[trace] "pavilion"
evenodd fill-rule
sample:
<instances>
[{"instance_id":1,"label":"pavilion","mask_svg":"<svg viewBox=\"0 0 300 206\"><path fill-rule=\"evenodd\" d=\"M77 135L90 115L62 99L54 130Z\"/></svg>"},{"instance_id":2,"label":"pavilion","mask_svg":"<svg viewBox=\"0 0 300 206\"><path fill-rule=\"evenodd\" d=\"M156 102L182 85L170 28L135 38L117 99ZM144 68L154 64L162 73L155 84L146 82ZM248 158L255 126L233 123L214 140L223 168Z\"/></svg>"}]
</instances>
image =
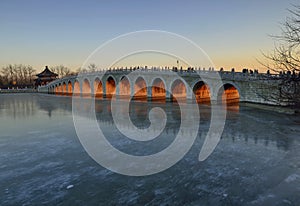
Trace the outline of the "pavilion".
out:
<instances>
[{"instance_id":1,"label":"pavilion","mask_svg":"<svg viewBox=\"0 0 300 206\"><path fill-rule=\"evenodd\" d=\"M55 73L50 71L48 68L48 66L46 66L44 70L40 73L36 75L39 78L35 79L35 84L36 86L40 86L45 85L54 80L57 79L58 75L58 74Z\"/></svg>"}]
</instances>

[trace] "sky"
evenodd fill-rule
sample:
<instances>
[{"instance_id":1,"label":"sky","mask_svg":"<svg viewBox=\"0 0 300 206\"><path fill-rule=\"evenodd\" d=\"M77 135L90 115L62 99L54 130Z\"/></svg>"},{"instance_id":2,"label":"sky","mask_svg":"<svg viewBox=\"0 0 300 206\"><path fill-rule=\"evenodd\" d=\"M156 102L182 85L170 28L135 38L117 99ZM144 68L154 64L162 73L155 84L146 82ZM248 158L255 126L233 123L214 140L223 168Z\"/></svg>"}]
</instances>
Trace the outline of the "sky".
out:
<instances>
[{"instance_id":1,"label":"sky","mask_svg":"<svg viewBox=\"0 0 300 206\"><path fill-rule=\"evenodd\" d=\"M71 1L57 0L0 0L0 67L10 64L21 64L32 65L37 71L41 71L45 66L65 65L75 71L82 65L90 54L102 44L125 33L143 30L162 30L178 34L187 38L199 45L211 59L217 68L223 67L227 70L234 68L239 71L243 68L264 69L256 59L263 59L261 52L270 52L274 46L274 41L269 35L281 34L280 25L290 13L286 9L292 8L292 4L297 4L296 0L213 0L209 1L199 0L153 0L149 1L143 0L121 0L117 1L109 0L75 0ZM164 66L163 58L158 58L153 64ZM133 59L127 59L126 64L141 62ZM144 59L146 64L152 64ZM152 56L151 61L155 61Z\"/></svg>"}]
</instances>

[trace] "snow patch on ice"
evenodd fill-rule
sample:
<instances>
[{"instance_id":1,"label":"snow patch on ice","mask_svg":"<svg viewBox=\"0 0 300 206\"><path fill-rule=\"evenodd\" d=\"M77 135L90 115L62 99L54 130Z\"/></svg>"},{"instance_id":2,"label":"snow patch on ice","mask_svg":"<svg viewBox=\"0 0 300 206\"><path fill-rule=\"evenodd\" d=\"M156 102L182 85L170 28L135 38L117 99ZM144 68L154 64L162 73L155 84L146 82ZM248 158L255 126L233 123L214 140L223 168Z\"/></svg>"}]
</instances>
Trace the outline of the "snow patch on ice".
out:
<instances>
[{"instance_id":1,"label":"snow patch on ice","mask_svg":"<svg viewBox=\"0 0 300 206\"><path fill-rule=\"evenodd\" d=\"M70 189L74 187L74 185L69 185L68 184L67 189Z\"/></svg>"},{"instance_id":2,"label":"snow patch on ice","mask_svg":"<svg viewBox=\"0 0 300 206\"><path fill-rule=\"evenodd\" d=\"M289 183L294 181L298 179L299 177L300 179L300 176L296 174L293 174L289 176L285 179L285 182Z\"/></svg>"}]
</instances>

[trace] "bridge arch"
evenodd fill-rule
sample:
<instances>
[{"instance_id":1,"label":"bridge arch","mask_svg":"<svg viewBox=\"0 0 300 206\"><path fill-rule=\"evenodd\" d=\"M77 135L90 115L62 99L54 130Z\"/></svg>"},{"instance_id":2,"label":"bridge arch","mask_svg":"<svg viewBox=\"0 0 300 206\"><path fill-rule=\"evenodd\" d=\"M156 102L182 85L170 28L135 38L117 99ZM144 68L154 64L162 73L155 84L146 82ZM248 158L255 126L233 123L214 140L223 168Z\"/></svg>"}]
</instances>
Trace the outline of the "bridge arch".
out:
<instances>
[{"instance_id":1,"label":"bridge arch","mask_svg":"<svg viewBox=\"0 0 300 206\"><path fill-rule=\"evenodd\" d=\"M116 81L114 77L110 75L109 75L106 80L105 86L106 92L105 90L106 97L112 97L116 92Z\"/></svg>"},{"instance_id":2,"label":"bridge arch","mask_svg":"<svg viewBox=\"0 0 300 206\"><path fill-rule=\"evenodd\" d=\"M73 88L72 83L69 79L67 87L67 93L68 95L72 95L73 92Z\"/></svg>"},{"instance_id":3,"label":"bridge arch","mask_svg":"<svg viewBox=\"0 0 300 206\"><path fill-rule=\"evenodd\" d=\"M153 79L151 85L151 98L154 100L165 100L166 98L166 85L165 81L161 78L159 77L157 77Z\"/></svg>"},{"instance_id":4,"label":"bridge arch","mask_svg":"<svg viewBox=\"0 0 300 206\"><path fill-rule=\"evenodd\" d=\"M91 96L91 88L89 80L86 78L85 78L82 83L82 96L89 97Z\"/></svg>"},{"instance_id":5,"label":"bridge arch","mask_svg":"<svg viewBox=\"0 0 300 206\"><path fill-rule=\"evenodd\" d=\"M57 90L57 85L54 85L54 94L57 95L58 89Z\"/></svg>"},{"instance_id":6,"label":"bridge arch","mask_svg":"<svg viewBox=\"0 0 300 206\"><path fill-rule=\"evenodd\" d=\"M219 87L217 91L218 91L218 103L222 103L231 104L239 103L240 101L240 93L241 95L240 89L235 83L231 82L226 82L221 86Z\"/></svg>"},{"instance_id":7,"label":"bridge arch","mask_svg":"<svg viewBox=\"0 0 300 206\"><path fill-rule=\"evenodd\" d=\"M141 76L139 76L135 79L134 84L134 98L139 99L146 99L147 97L148 90L147 89L147 84L146 79Z\"/></svg>"},{"instance_id":8,"label":"bridge arch","mask_svg":"<svg viewBox=\"0 0 300 206\"><path fill-rule=\"evenodd\" d=\"M55 92L57 96L59 93L59 84L56 84L55 87Z\"/></svg>"},{"instance_id":9,"label":"bridge arch","mask_svg":"<svg viewBox=\"0 0 300 206\"><path fill-rule=\"evenodd\" d=\"M195 98L196 102L202 104L206 104L210 103L211 99L211 90L208 84L203 81L199 80L201 81L197 81L193 86L193 91Z\"/></svg>"},{"instance_id":10,"label":"bridge arch","mask_svg":"<svg viewBox=\"0 0 300 206\"><path fill-rule=\"evenodd\" d=\"M78 96L79 94L79 97L81 93L80 88L80 82L77 80L75 80L73 90L73 95L77 95Z\"/></svg>"},{"instance_id":11,"label":"bridge arch","mask_svg":"<svg viewBox=\"0 0 300 206\"><path fill-rule=\"evenodd\" d=\"M187 86L185 81L180 79L175 79L171 82L170 86L171 90L171 95L172 101L185 101L187 97L187 90L188 86Z\"/></svg>"},{"instance_id":12,"label":"bridge arch","mask_svg":"<svg viewBox=\"0 0 300 206\"><path fill-rule=\"evenodd\" d=\"M59 83L57 89L58 87L57 92L57 94L60 95L62 94L62 87L61 83Z\"/></svg>"},{"instance_id":13,"label":"bridge arch","mask_svg":"<svg viewBox=\"0 0 300 206\"><path fill-rule=\"evenodd\" d=\"M96 77L94 81L94 93L95 97L103 97L103 86L102 82L99 77Z\"/></svg>"},{"instance_id":14,"label":"bridge arch","mask_svg":"<svg viewBox=\"0 0 300 206\"><path fill-rule=\"evenodd\" d=\"M126 76L122 76L120 79L118 86L119 86L119 93L118 95L125 97L130 97L131 93L130 81L129 80Z\"/></svg>"},{"instance_id":15,"label":"bridge arch","mask_svg":"<svg viewBox=\"0 0 300 206\"><path fill-rule=\"evenodd\" d=\"M62 94L65 95L67 94L67 85L64 81L62 84Z\"/></svg>"}]
</instances>

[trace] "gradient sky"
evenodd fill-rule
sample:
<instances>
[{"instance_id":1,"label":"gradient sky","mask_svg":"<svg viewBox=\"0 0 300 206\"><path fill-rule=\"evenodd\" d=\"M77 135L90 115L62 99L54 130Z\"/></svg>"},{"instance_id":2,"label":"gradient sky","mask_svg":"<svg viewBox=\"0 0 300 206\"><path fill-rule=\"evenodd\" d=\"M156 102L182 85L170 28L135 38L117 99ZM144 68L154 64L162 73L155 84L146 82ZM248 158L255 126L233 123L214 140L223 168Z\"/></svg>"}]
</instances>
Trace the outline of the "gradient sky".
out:
<instances>
[{"instance_id":1,"label":"gradient sky","mask_svg":"<svg viewBox=\"0 0 300 206\"><path fill-rule=\"evenodd\" d=\"M183 1L167 0L158 0L144 1L140 0L130 1L103 1L93 1L75 0L71 1L53 0L0 0L0 67L10 64L30 64L39 72L46 65L53 66L62 64L74 70L80 67L88 56L99 46L105 42L122 34L139 30L146 30L150 29L161 30L177 33L188 38L196 43L210 56L217 68L222 67L228 70L233 67L240 71L243 67L252 68L262 68L255 58L262 58L261 51L271 51L275 42L267 35L272 34L280 34L280 24L289 14L286 8L292 8L292 4L297 4L296 0L218 0L207 1L201 0L187 0Z\"/></svg>"}]
</instances>

